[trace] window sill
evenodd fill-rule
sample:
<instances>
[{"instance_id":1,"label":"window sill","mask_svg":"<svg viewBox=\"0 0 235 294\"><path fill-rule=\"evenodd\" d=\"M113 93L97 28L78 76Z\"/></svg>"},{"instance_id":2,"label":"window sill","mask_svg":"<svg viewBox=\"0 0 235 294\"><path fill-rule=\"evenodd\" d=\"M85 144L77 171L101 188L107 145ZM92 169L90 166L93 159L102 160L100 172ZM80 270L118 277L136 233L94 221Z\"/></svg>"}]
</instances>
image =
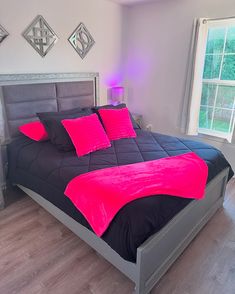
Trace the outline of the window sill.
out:
<instances>
[{"instance_id":1,"label":"window sill","mask_svg":"<svg viewBox=\"0 0 235 294\"><path fill-rule=\"evenodd\" d=\"M200 138L206 139L208 140L215 141L221 143L228 144L232 144L230 143L229 143L227 139L213 135L204 133L200 133L199 131L198 136Z\"/></svg>"},{"instance_id":2,"label":"window sill","mask_svg":"<svg viewBox=\"0 0 235 294\"><path fill-rule=\"evenodd\" d=\"M198 135L192 136L190 136L191 138L194 137L196 141L197 139L202 140L204 139L210 141L214 141L214 142L230 146L234 146L235 148L235 143L233 142L229 143L227 139L222 138L211 135L204 134L202 133L198 133ZM187 137L188 139L188 136Z\"/></svg>"},{"instance_id":3,"label":"window sill","mask_svg":"<svg viewBox=\"0 0 235 294\"><path fill-rule=\"evenodd\" d=\"M229 142L228 138L225 138L223 133L217 132L213 132L213 133L203 129L199 129L198 134L199 137L202 138L203 138L214 141L221 143L227 144L231 144L231 142Z\"/></svg>"}]
</instances>

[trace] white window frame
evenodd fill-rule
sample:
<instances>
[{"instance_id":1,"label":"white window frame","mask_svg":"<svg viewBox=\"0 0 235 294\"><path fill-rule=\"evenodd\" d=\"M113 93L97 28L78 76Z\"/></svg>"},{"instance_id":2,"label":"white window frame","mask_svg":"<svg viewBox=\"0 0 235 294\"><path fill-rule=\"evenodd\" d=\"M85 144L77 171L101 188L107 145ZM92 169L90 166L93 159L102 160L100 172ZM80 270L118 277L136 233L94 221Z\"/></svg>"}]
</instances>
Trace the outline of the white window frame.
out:
<instances>
[{"instance_id":1,"label":"white window frame","mask_svg":"<svg viewBox=\"0 0 235 294\"><path fill-rule=\"evenodd\" d=\"M188 120L187 127L187 135L196 135L201 134L226 139L230 142L232 141L232 137L234 137L235 121L233 118L234 110L234 106L232 111L230 125L232 130L232 134L227 134L223 132L207 129L199 128L199 116L201 104L202 92L202 88L204 83L216 85L216 94L214 103L213 108L213 118L215 109L223 109L216 106L216 102L218 91L219 86L235 86L235 81L231 80L220 80L222 70L223 60L225 55L226 35L225 37L221 64L219 78L215 79L203 79L204 68L206 56L210 54L206 54L206 49L208 38L208 33L210 28L216 27L231 26L235 26L235 17L231 18L221 19L216 20L214 19L198 19L195 23L196 27L195 32L195 38L193 42L194 51L193 56L194 60L191 71L191 79L190 94L191 98L189 106ZM211 53L211 55L217 55L212 53ZM226 34L227 36L227 29ZM235 98L234 103L235 105Z\"/></svg>"},{"instance_id":2,"label":"white window frame","mask_svg":"<svg viewBox=\"0 0 235 294\"><path fill-rule=\"evenodd\" d=\"M222 58L220 67L219 78L215 79L203 79L202 77L202 85L205 84L213 85L217 86L215 96L214 105L212 106L213 110L211 125L213 124L215 110L218 109L225 109L227 108L220 107L216 107L216 103L218 95L218 90L219 86L234 86L235 88L235 80L221 80L222 69L223 67L223 63L225 55L234 55L235 57L235 53L225 53L226 44L228 29L229 26L235 26L235 19L222 19L217 21L212 20L214 21L207 20L207 37L205 41L205 46L207 45L209 29L217 27L222 27L226 26L227 28L226 29L224 41L223 50L221 54L208 53L206 54L205 52L205 58L209 55L222 55ZM233 107L231 115L230 124L230 126L231 134L210 129L203 128L199 128L199 120L198 123L198 133L202 134L221 138L226 139L230 142L231 142L235 127L235 121L234 116L235 108L234 110L235 104L235 96L234 98ZM200 105L200 106L204 106L201 103L200 101ZM204 70L204 65L203 67L203 72ZM205 64L205 60L204 58L204 62ZM232 109L227 109L230 110Z\"/></svg>"}]
</instances>

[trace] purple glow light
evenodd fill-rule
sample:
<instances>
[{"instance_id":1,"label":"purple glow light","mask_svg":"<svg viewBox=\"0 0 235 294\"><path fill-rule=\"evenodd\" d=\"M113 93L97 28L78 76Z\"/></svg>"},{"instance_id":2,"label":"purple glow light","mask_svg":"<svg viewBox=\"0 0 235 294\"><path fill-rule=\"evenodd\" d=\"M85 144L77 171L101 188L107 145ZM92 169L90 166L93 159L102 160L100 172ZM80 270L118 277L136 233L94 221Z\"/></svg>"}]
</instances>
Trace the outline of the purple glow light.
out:
<instances>
[{"instance_id":1,"label":"purple glow light","mask_svg":"<svg viewBox=\"0 0 235 294\"><path fill-rule=\"evenodd\" d=\"M134 79L136 81L140 82L149 74L152 62L149 55L147 54L143 54L143 52L140 52L132 50L132 51L129 55L128 59L125 66L125 71L130 79Z\"/></svg>"},{"instance_id":2,"label":"purple glow light","mask_svg":"<svg viewBox=\"0 0 235 294\"><path fill-rule=\"evenodd\" d=\"M119 71L116 71L104 77L104 81L108 88L112 88L120 85L123 81L123 74L121 70L117 70Z\"/></svg>"}]
</instances>

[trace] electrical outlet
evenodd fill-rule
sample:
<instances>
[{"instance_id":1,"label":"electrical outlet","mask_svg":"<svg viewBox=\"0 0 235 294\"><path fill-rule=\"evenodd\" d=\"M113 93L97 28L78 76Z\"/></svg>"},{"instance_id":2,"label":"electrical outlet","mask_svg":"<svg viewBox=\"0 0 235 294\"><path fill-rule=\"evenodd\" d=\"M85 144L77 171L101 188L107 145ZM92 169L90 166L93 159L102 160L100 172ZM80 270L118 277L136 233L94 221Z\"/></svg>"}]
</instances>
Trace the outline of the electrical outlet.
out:
<instances>
[{"instance_id":1,"label":"electrical outlet","mask_svg":"<svg viewBox=\"0 0 235 294\"><path fill-rule=\"evenodd\" d=\"M147 126L146 124L146 130L148 131L152 131L152 126L153 128L152 124L148 124Z\"/></svg>"}]
</instances>

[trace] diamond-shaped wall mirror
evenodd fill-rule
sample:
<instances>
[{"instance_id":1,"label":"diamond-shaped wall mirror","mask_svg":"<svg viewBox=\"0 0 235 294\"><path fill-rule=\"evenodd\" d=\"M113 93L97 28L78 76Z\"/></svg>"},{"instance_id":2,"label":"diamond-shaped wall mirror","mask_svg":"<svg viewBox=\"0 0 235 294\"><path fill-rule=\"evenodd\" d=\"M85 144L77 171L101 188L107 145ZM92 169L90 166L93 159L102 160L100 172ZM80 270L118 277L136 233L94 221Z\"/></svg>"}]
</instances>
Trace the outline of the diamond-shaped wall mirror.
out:
<instances>
[{"instance_id":1,"label":"diamond-shaped wall mirror","mask_svg":"<svg viewBox=\"0 0 235 294\"><path fill-rule=\"evenodd\" d=\"M79 55L82 59L86 56L92 47L95 43L94 39L93 38L88 30L83 23L80 23L78 26L71 35L68 40Z\"/></svg>"},{"instance_id":2,"label":"diamond-shaped wall mirror","mask_svg":"<svg viewBox=\"0 0 235 294\"><path fill-rule=\"evenodd\" d=\"M0 44L9 34L0 24Z\"/></svg>"},{"instance_id":3,"label":"diamond-shaped wall mirror","mask_svg":"<svg viewBox=\"0 0 235 294\"><path fill-rule=\"evenodd\" d=\"M23 36L34 49L43 57L48 53L58 39L57 35L55 33L46 21L41 15L38 15L26 29L23 33Z\"/></svg>"}]
</instances>

